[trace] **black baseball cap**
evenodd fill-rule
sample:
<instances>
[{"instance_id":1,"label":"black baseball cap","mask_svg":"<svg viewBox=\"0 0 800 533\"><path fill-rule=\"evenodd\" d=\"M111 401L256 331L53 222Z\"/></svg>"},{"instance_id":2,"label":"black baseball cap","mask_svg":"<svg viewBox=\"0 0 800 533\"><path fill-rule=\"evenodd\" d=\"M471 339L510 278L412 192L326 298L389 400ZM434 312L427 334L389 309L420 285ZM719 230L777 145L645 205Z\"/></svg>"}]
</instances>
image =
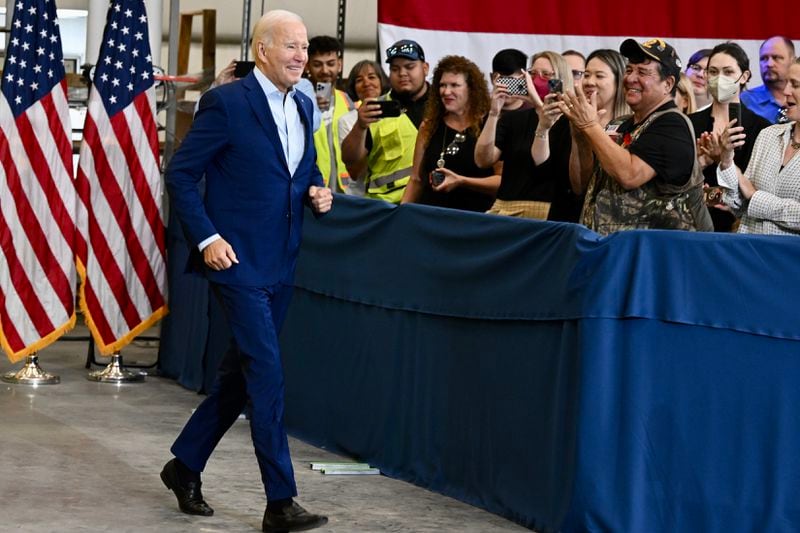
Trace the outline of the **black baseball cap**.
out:
<instances>
[{"instance_id":1,"label":"black baseball cap","mask_svg":"<svg viewBox=\"0 0 800 533\"><path fill-rule=\"evenodd\" d=\"M416 42L412 40L400 40L393 44L393 45L386 49L386 63L390 63L395 58L400 57L414 60L425 61L425 55L421 46Z\"/></svg>"},{"instance_id":2,"label":"black baseball cap","mask_svg":"<svg viewBox=\"0 0 800 533\"><path fill-rule=\"evenodd\" d=\"M664 68L665 73L674 77L676 82L679 80L682 66L681 62L674 48L665 41L657 38L652 38L641 43L633 39L628 39L623 42L620 47L620 53L632 63L638 63L650 58L660 63Z\"/></svg>"}]
</instances>

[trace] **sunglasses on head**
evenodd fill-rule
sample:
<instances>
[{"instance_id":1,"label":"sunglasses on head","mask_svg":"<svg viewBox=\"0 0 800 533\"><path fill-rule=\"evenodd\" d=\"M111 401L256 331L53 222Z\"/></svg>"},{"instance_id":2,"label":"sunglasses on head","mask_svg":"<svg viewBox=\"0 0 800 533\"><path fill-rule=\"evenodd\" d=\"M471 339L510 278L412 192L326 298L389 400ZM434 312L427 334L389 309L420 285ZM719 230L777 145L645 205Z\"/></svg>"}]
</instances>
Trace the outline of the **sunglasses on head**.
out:
<instances>
[{"instance_id":1,"label":"sunglasses on head","mask_svg":"<svg viewBox=\"0 0 800 533\"><path fill-rule=\"evenodd\" d=\"M397 45L389 47L386 51L387 59L391 59L399 55L413 55L418 57L422 57L419 47L415 44L409 43L401 45L397 46Z\"/></svg>"}]
</instances>

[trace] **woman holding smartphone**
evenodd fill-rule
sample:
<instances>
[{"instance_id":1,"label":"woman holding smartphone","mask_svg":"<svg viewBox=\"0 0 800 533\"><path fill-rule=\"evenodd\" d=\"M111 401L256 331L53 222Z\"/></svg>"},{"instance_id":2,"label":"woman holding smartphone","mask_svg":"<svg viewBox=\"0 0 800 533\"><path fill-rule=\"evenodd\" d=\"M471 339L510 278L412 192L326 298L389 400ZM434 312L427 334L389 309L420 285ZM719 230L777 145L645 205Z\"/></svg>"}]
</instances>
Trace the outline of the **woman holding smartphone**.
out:
<instances>
[{"instance_id":1,"label":"woman holding smartphone","mask_svg":"<svg viewBox=\"0 0 800 533\"><path fill-rule=\"evenodd\" d=\"M717 172L717 178L724 191L723 200L736 213L742 215L738 233L747 233L777 235L800 235L800 129L797 125L800 121L800 65L796 60L789 68L784 94L786 98L787 113L790 123L773 125L762 130L755 141L749 163L744 173L735 163L736 149L742 149L748 137L743 128L734 124L725 128L720 137L721 154Z\"/></svg>"},{"instance_id":2,"label":"woman holding smartphone","mask_svg":"<svg viewBox=\"0 0 800 533\"><path fill-rule=\"evenodd\" d=\"M743 145L734 153L734 164L741 169L745 169L749 162L756 139L761 130L770 125L768 121L752 112L740 102L740 95L751 75L748 56L737 43L727 42L718 45L712 50L707 63L707 73L708 89L712 99L711 107L689 115L701 147L699 157L707 187L707 201L715 232L731 232L736 218L721 202L721 195L715 190L718 186L716 172L721 155L718 140L731 121L737 119L736 126L742 126L745 135Z\"/></svg>"},{"instance_id":3,"label":"woman holding smartphone","mask_svg":"<svg viewBox=\"0 0 800 533\"><path fill-rule=\"evenodd\" d=\"M366 99L375 99L389 91L389 80L378 63L371 60L362 60L355 64L349 73L346 91L348 95L358 108ZM338 140L340 144L349 133L357 119L357 109L353 109L339 119L338 132Z\"/></svg>"},{"instance_id":4,"label":"woman holding smartphone","mask_svg":"<svg viewBox=\"0 0 800 533\"><path fill-rule=\"evenodd\" d=\"M632 113L626 101L623 80L627 61L618 51L610 49L597 49L588 56L582 87L583 92L590 101L594 100L597 107L600 124L612 138L616 140L616 128ZM569 174L572 191L577 195L583 195L589 187L595 166L593 153L588 143L579 131L573 128L569 167Z\"/></svg>"},{"instance_id":5,"label":"woman holding smartphone","mask_svg":"<svg viewBox=\"0 0 800 533\"><path fill-rule=\"evenodd\" d=\"M565 127L556 124L559 112L552 107L547 107L555 96L543 102L553 89L573 87L572 71L562 56L554 51L543 51L532 56L530 73L525 73L528 95L511 95L505 86L497 84L491 96L491 109L476 145L475 162L484 168L503 161L502 179L497 194L497 198L488 213L509 216L545 220L554 218L551 213L558 214L562 210L553 206L557 183L568 182L567 173L568 161L553 157L551 150L562 145L564 138L569 142L569 126L562 122ZM512 98L527 100L533 107L500 114L506 101Z\"/></svg>"},{"instance_id":6,"label":"woman holding smartphone","mask_svg":"<svg viewBox=\"0 0 800 533\"><path fill-rule=\"evenodd\" d=\"M462 56L445 56L439 63L434 71L431 95L439 96L429 98L416 142L411 178L405 190L402 203L418 203L481 212L486 211L491 205L500 182L500 166L483 169L476 165L473 156L476 141L490 106L487 83L484 75L473 62Z\"/></svg>"}]
</instances>

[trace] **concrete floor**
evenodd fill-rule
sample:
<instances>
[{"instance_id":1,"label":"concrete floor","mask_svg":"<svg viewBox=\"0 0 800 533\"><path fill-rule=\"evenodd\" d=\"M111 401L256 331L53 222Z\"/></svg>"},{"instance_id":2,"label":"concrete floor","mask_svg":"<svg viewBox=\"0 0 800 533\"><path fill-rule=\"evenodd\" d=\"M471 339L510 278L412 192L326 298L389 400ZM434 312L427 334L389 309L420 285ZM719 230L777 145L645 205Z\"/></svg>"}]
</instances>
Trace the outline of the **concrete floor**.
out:
<instances>
[{"instance_id":1,"label":"concrete floor","mask_svg":"<svg viewBox=\"0 0 800 533\"><path fill-rule=\"evenodd\" d=\"M86 342L60 341L40 353L42 368L61 377L61 384L35 387L0 383L0 531L71 532L247 532L260 530L265 503L246 420L236 423L219 445L203 477L205 498L215 510L214 517L194 517L180 513L173 495L162 485L158 473L169 457L168 448L201 397L168 379L148 376L146 383L118 385L89 382L85 376ZM308 468L311 461L347 460L294 439L290 440L299 493L298 502L312 511L329 515L330 521L320 532L465 532L528 531L512 522L450 498L383 476L325 476ZM146 342L136 342L122 352L127 362L151 363L156 359L156 347ZM21 368L0 355L0 374ZM86 330L79 326L70 336L86 335Z\"/></svg>"}]
</instances>

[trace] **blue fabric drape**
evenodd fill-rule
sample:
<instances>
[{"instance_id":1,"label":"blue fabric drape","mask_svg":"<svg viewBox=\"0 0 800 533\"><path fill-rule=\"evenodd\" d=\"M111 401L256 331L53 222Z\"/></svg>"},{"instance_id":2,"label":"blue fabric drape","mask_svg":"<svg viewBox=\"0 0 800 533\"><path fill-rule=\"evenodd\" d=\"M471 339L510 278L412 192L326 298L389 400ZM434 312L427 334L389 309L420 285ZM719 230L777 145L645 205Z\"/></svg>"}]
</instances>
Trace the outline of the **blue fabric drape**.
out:
<instances>
[{"instance_id":1,"label":"blue fabric drape","mask_svg":"<svg viewBox=\"0 0 800 533\"><path fill-rule=\"evenodd\" d=\"M580 337L600 341L582 345L581 384L574 491L570 514L562 531L634 531L663 532L686 531L720 532L741 531L787 533L800 531L800 501L796 498L800 482L800 412L797 408L800 397L797 381L800 376L800 342L742 333L728 330L647 320L586 319L580 322Z\"/></svg>"},{"instance_id":2,"label":"blue fabric drape","mask_svg":"<svg viewBox=\"0 0 800 533\"><path fill-rule=\"evenodd\" d=\"M534 337L527 321L483 321L400 311L344 302L296 289L292 312L284 328L283 342L287 397L287 426L294 434L316 444L335 449L379 466L383 472L444 493L545 530L562 519L569 499L569 483L572 478L577 396L576 325L570 321L543 322ZM308 324L326 324L335 315L340 326L309 331Z\"/></svg>"},{"instance_id":3,"label":"blue fabric drape","mask_svg":"<svg viewBox=\"0 0 800 533\"><path fill-rule=\"evenodd\" d=\"M799 284L800 239L638 230L602 238L578 225L528 221L419 206L394 207L380 202L337 196L333 212L322 218L306 217L294 298L282 337L286 382L286 424L295 435L379 466L384 472L445 493L545 531L796 531L800 522L800 505L789 496L800 492L800 465L793 455L800 446L800 422L793 406L800 405L800 343ZM215 347L187 352L185 339L162 341L162 360L180 370L214 358ZM207 312L188 303L178 311L171 301L172 321L186 323ZM209 332L224 339L216 318ZM190 331L172 326L166 337Z\"/></svg>"}]
</instances>

